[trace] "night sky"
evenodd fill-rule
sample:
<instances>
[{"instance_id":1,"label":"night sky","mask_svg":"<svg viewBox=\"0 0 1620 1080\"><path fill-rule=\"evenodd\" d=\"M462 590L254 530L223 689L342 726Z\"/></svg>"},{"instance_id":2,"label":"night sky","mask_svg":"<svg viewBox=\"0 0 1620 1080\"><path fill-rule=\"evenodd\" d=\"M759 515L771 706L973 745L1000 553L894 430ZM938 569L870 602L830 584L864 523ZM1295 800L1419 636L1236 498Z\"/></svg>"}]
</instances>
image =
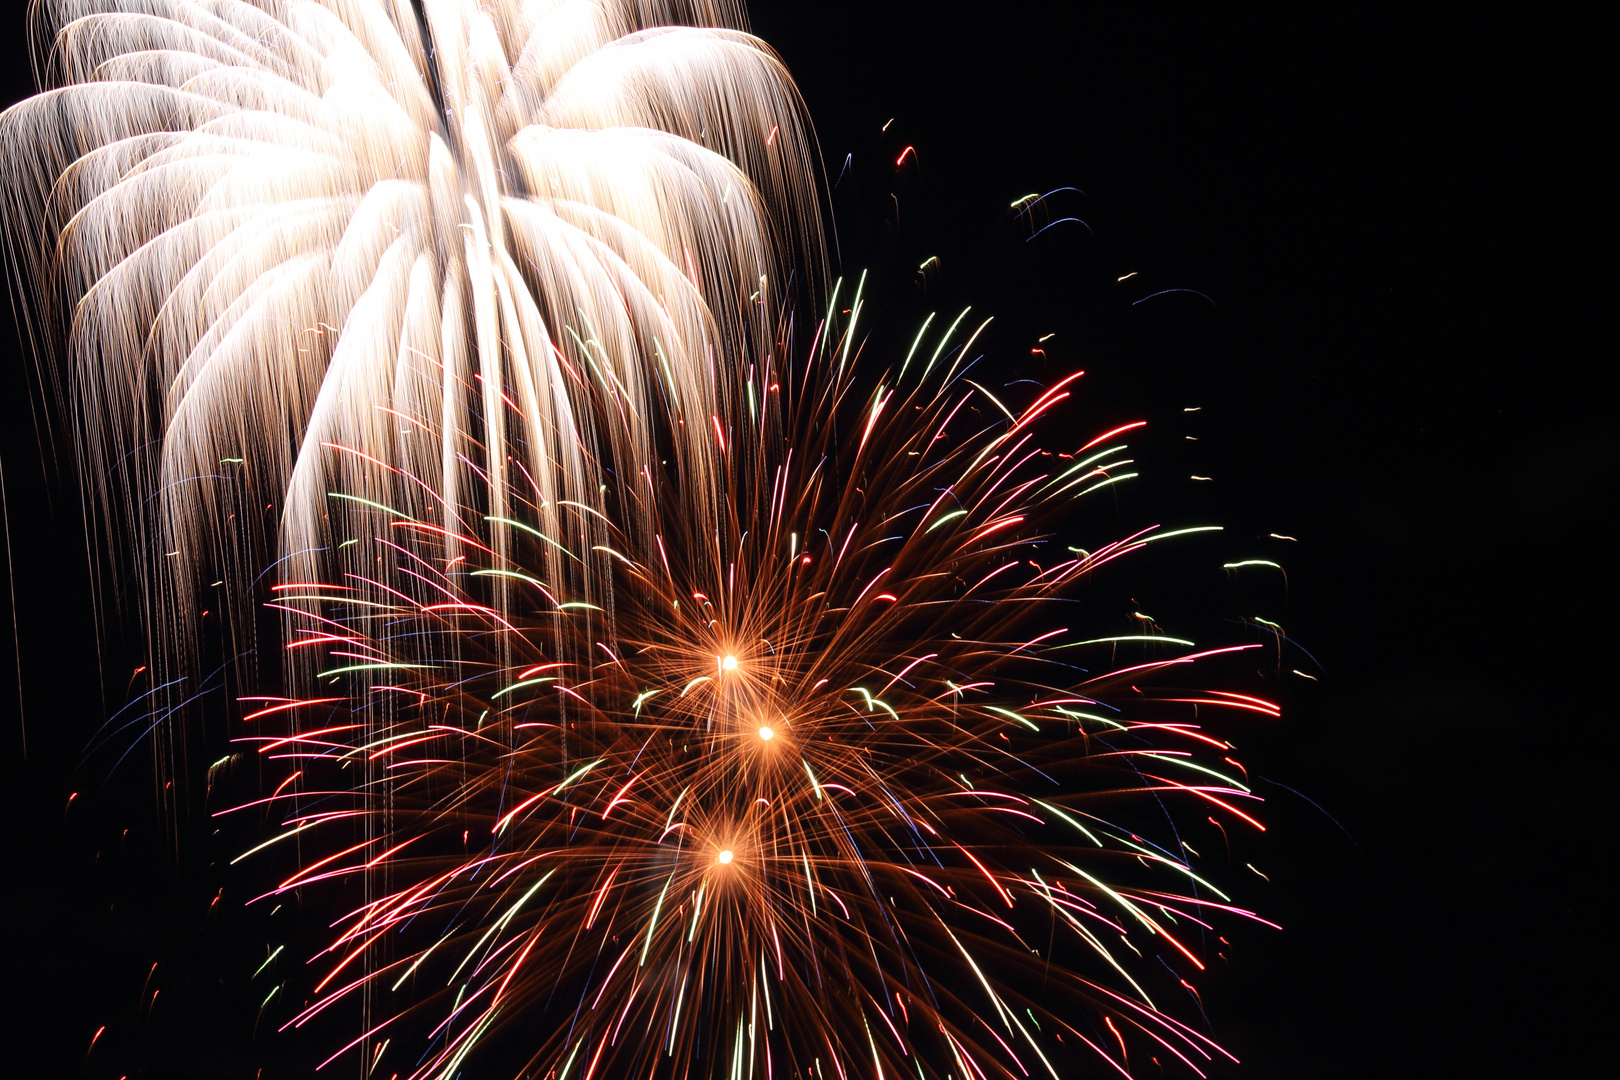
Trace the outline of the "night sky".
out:
<instances>
[{"instance_id":1,"label":"night sky","mask_svg":"<svg viewBox=\"0 0 1620 1080\"><path fill-rule=\"evenodd\" d=\"M1238 724L1231 733L1268 803L1255 865L1270 881L1246 896L1285 931L1241 927L1231 964L1212 973L1203 1001L1215 1034L1245 1063L1217 1075L1271 1077L1614 1075L1613 858L1616 453L1615 8L1553 6L1507 18L1499 8L1292 8L1268 14L1135 5L1073 17L1069 4L981 5L954 19L939 4L753 4L754 31L780 51L810 105L830 186L842 272L870 271L872 351L910 336L927 311L997 314L983 370L1006 382L1084 366L1086 426L1149 419L1143 482L1119 499L1122 519L1225 524L1221 549L1132 568L1135 598L1170 631L1263 614L1296 641L1287 664L1317 678L1266 676L1285 706L1281 722ZM140 661L138 628L112 617L99 627L76 488L48 397L13 328L0 333L11 381L1 427L22 687L7 625L0 631L0 717L8 792L8 1075L300 1076L305 1050L252 1033L259 995L245 979L264 952L232 915L236 881L218 866L202 808L166 839L144 745L86 753ZM0 68L6 104L32 91L19 14L9 13ZM1273 558L1287 566L1287 590L1227 582L1215 556ZM1038 237L1008 209L1021 195L1052 192Z\"/></svg>"}]
</instances>

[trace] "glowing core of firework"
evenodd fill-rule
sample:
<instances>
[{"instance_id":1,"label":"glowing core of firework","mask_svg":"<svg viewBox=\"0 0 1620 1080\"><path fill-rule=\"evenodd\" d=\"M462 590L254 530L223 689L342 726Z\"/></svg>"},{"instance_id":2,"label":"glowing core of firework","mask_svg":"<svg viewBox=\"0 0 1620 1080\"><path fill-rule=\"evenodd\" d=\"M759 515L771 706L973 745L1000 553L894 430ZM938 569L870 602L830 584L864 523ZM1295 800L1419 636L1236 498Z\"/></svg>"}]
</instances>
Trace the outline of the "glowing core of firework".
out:
<instances>
[{"instance_id":1,"label":"glowing core of firework","mask_svg":"<svg viewBox=\"0 0 1620 1080\"><path fill-rule=\"evenodd\" d=\"M768 726L762 726L759 730L759 736L764 741L769 741L775 736L772 728Z\"/></svg>"},{"instance_id":2,"label":"glowing core of firework","mask_svg":"<svg viewBox=\"0 0 1620 1080\"><path fill-rule=\"evenodd\" d=\"M718 862L722 865L728 865L733 861L734 855L731 850L721 850L718 855Z\"/></svg>"}]
</instances>

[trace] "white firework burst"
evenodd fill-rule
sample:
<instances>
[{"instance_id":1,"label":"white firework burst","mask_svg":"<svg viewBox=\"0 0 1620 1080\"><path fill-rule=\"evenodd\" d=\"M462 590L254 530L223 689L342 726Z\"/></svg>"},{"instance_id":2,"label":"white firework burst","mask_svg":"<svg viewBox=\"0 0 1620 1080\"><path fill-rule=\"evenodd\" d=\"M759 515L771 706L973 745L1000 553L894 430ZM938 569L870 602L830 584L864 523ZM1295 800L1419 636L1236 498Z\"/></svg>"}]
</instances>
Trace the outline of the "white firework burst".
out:
<instances>
[{"instance_id":1,"label":"white firework burst","mask_svg":"<svg viewBox=\"0 0 1620 1080\"><path fill-rule=\"evenodd\" d=\"M194 594L202 574L227 579L236 628L252 626L252 582L273 556L315 573L335 546L330 491L366 496L417 516L465 505L504 519L514 482L542 509L534 526L573 551L601 543L592 511L617 498L620 527L637 533L634 464L668 458L695 497L714 491L718 448L706 429L736 398L746 366L768 348L788 266L807 280L823 265L809 131L797 93L776 55L744 31L738 4L717 0L42 0L30 10L47 91L0 117L16 273L40 298L29 315L42 349L66 342L50 367L70 408L86 489L146 587L141 593L159 657L184 655L196 632ZM380 490L368 459L386 461L414 479ZM608 574L584 574L582 589L607 588Z\"/></svg>"}]
</instances>

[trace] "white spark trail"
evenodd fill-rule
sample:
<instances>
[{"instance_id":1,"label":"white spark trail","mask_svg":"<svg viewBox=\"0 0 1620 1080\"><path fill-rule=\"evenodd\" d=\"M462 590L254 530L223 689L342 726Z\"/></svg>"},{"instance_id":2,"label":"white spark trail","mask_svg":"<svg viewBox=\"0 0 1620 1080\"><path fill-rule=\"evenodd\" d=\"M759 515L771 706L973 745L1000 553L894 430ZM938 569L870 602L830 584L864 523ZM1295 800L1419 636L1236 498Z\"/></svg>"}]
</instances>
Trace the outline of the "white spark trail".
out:
<instances>
[{"instance_id":1,"label":"white spark trail","mask_svg":"<svg viewBox=\"0 0 1620 1080\"><path fill-rule=\"evenodd\" d=\"M589 560L607 539L599 522L560 504L604 508L625 533L649 542L653 513L636 475L665 456L694 510L715 514L721 455L708 418L729 415L747 365L769 348L789 266L813 279L823 260L810 131L797 93L776 55L746 32L735 0L36 0L30 13L47 91L0 115L13 267L37 301L30 329L47 352L69 403L86 486L129 561L147 581L148 623L177 643L194 640L198 582L249 582L278 555L292 578L368 565L370 545L330 554L351 532L325 493L346 490L455 532L443 505L508 517L516 491L540 510L533 527ZM573 598L602 605L612 574L584 567ZM231 609L251 626L252 597L242 591Z\"/></svg>"}]
</instances>

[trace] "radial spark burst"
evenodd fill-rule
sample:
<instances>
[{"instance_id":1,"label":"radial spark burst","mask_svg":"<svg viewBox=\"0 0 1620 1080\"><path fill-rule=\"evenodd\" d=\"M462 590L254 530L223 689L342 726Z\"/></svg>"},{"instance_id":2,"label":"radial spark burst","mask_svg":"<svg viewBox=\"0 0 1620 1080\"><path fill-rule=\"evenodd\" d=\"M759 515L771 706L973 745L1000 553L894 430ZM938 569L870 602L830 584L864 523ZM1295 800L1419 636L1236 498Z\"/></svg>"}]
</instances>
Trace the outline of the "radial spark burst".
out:
<instances>
[{"instance_id":1,"label":"radial spark burst","mask_svg":"<svg viewBox=\"0 0 1620 1080\"><path fill-rule=\"evenodd\" d=\"M1218 945L1217 923L1252 917L1201 875L1163 808L1178 801L1216 845L1220 827L1259 828L1227 743L1200 728L1197 710L1275 712L1262 698L1164 687L1164 676L1200 659L1257 646L1202 649L1180 638L1077 632L1066 596L1102 567L1150 544L1207 530L1151 528L1084 550L1071 545L1089 495L1133 474L1120 430L1047 453L1038 433L1047 414L1069 411L1078 371L1005 416L960 372L969 342L932 340L860 399L846 359L852 327L831 343L824 323L808 358L752 368L745 412L704 432L721 456L716 488L696 498L667 465L643 463L636 507L562 506L602 529L614 609L580 599L584 556L539 528L543 491L515 492L505 519L445 503L421 517L338 491L352 569L333 580L284 581L276 590L315 682L308 697L264 699L243 741L283 767L273 793L235 808L283 826L256 858L284 858L287 874L261 901L298 894L347 913L318 957L309 1004L285 1021L300 1026L363 1001L374 1024L339 1054L414 1032L410 1076L451 1076L487 1038L520 1042L524 1076L1009 1076L1148 1060L1193 1068L1224 1051L1173 1013ZM371 491L417 480L374 461ZM616 528L615 520L657 522L647 541ZM295 858L290 840L327 855Z\"/></svg>"}]
</instances>

